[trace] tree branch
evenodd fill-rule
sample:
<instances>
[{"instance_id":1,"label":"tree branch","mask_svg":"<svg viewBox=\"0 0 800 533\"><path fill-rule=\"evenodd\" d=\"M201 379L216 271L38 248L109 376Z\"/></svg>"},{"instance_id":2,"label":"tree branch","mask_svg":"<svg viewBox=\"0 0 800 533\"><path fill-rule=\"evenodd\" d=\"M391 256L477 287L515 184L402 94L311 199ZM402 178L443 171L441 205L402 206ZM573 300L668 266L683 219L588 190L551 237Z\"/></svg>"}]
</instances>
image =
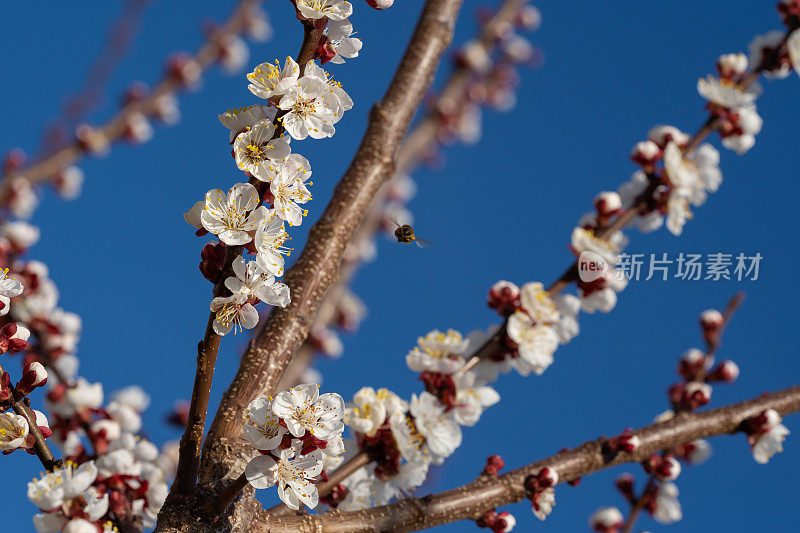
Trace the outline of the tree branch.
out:
<instances>
[{"instance_id":1,"label":"tree branch","mask_svg":"<svg viewBox=\"0 0 800 533\"><path fill-rule=\"evenodd\" d=\"M279 518L271 517L265 512L255 522L253 533L324 531L328 533L406 532L428 528L463 519L476 519L489 510L511 503L521 501L525 496L523 482L527 476L535 474L545 467L553 469L558 473L560 484L619 464L639 462L656 452L698 439L737 432L745 419L755 416L770 408L783 415L800 411L800 384L778 392L764 395L747 401L700 413L682 413L668 421L647 426L635 431L640 440L640 447L633 453L620 453L612 457L603 451L608 438L602 437L497 477L481 476L476 481L449 491L420 498L412 498L396 503L355 512L332 511L321 515Z\"/></svg>"},{"instance_id":2,"label":"tree branch","mask_svg":"<svg viewBox=\"0 0 800 533\"><path fill-rule=\"evenodd\" d=\"M173 486L177 493L187 494L195 486L200 463L201 449L214 371L221 340L221 336L214 332L215 312L210 312L204 337L198 345L197 367L190 405L187 425L180 443L179 461ZM303 22L304 36L297 58L301 60L306 59L303 65L313 58L324 28L324 24L317 28L307 22ZM232 273L232 263L242 252L244 246L227 246L223 268L213 289L213 297L221 296L226 290L224 282ZM253 177L248 181L259 192L259 199L263 196L266 184ZM282 116L286 113L281 111L277 116ZM279 135L277 128L273 138Z\"/></svg>"},{"instance_id":3,"label":"tree branch","mask_svg":"<svg viewBox=\"0 0 800 533\"><path fill-rule=\"evenodd\" d=\"M411 174L416 168L440 143L438 136L441 126L441 116L439 112L445 101L454 106L461 105L472 82L481 75L472 70L466 62L459 62L451 72L436 102L429 106L426 115L418 121L403 141L397 152L395 177L405 174ZM345 260L340 269L340 278L328 291L318 309L311 331L318 327L332 327L336 322L338 306L356 274L361 262L357 260ZM499 43L497 37L500 28L513 23L521 8L528 4L528 0L505 0L483 27L475 42L490 56ZM374 199L367 215L350 243L365 242L379 232L384 218L386 193L391 184L385 183ZM276 390L284 390L298 383L304 370L313 363L316 350L307 339L290 362Z\"/></svg>"},{"instance_id":4,"label":"tree branch","mask_svg":"<svg viewBox=\"0 0 800 533\"><path fill-rule=\"evenodd\" d=\"M10 184L16 179L24 179L31 185L45 182L64 169L80 160L86 153L79 142L75 140L28 167L5 175L0 182L0 203L2 203L9 191ZM163 96L175 93L181 87L180 83L171 77L167 77L157 85L147 97L141 100L124 106L104 125L96 129L107 141L111 142L120 139L125 134L127 117L134 113L140 113L146 116L152 116L157 112L159 100ZM250 12L262 0L241 0L225 24L213 32L212 36L192 57L203 72L217 61L220 51L220 38L228 34L237 34L245 29Z\"/></svg>"},{"instance_id":5,"label":"tree branch","mask_svg":"<svg viewBox=\"0 0 800 533\"><path fill-rule=\"evenodd\" d=\"M231 469L241 442L240 438L242 415L248 403L261 394L274 394L277 385L294 352L306 338L319 305L326 292L336 279L344 251L360 224L380 186L393 174L396 148L405 134L414 113L431 83L441 56L451 40L456 17L462 0L428 0L400 65L382 101L373 107L368 127L359 149L320 219L311 229L308 243L297 262L285 275L285 281L291 289L292 303L285 309L274 309L263 328L243 356L235 378L223 397L215 418L210 428L202 461L201 476L205 482L224 477Z\"/></svg>"}]
</instances>

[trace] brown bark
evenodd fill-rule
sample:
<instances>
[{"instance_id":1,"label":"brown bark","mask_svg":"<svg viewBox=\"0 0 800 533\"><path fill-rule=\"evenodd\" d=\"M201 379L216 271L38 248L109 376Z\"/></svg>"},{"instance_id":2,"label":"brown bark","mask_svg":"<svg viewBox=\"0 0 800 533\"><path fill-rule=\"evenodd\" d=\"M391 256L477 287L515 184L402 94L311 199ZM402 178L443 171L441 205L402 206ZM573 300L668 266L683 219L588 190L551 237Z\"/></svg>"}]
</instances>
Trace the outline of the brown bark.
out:
<instances>
[{"instance_id":1,"label":"brown bark","mask_svg":"<svg viewBox=\"0 0 800 533\"><path fill-rule=\"evenodd\" d=\"M633 432L641 441L640 447L633 453L620 453L612 457L604 452L605 437L589 442L497 477L481 476L476 481L449 491L420 498L410 498L397 503L355 512L332 511L324 514L299 517L276 518L263 513L254 523L253 533L309 533L319 531L327 533L345 533L403 532L420 530L463 519L477 519L488 510L522 500L525 496L523 482L527 476L538 473L544 466L553 469L558 473L560 484L619 464L643 461L653 453L698 439L737 432L744 420L771 408L784 415L800 410L800 384L771 394L766 394L751 400L699 413L681 413L671 420L647 426Z\"/></svg>"},{"instance_id":2,"label":"brown bark","mask_svg":"<svg viewBox=\"0 0 800 533\"><path fill-rule=\"evenodd\" d=\"M284 281L291 287L292 304L285 309L274 309L265 325L243 356L236 376L224 395L206 441L201 468L201 480L209 482L231 474L237 477L242 466L241 461L236 466L239 471L230 472L242 449L240 436L242 415L248 403L258 396L274 394L276 386L294 352L306 338L319 305L329 287L335 282L344 251L361 222L379 188L393 173L395 152L415 112L431 83L440 57L450 42L461 0L428 0L400 65L382 101L373 107L365 136L348 170L337 186L331 200L321 218L311 229L308 244L294 267L287 272Z\"/></svg>"}]
</instances>

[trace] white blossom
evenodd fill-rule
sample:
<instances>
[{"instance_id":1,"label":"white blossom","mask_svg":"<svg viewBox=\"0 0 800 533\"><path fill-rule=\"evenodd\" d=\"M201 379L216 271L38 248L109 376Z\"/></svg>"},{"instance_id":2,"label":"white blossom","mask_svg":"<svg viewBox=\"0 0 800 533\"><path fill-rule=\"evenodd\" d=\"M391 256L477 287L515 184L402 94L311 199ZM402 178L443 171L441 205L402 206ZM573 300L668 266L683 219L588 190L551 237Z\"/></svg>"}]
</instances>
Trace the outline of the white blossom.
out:
<instances>
[{"instance_id":1,"label":"white blossom","mask_svg":"<svg viewBox=\"0 0 800 533\"><path fill-rule=\"evenodd\" d=\"M298 154L291 154L285 161L278 165L278 169L270 184L270 191L274 198L274 206L276 215L286 221L292 226L300 226L307 211L299 207L312 199L311 193L305 185L311 174L310 164L306 158Z\"/></svg>"},{"instance_id":2,"label":"white blossom","mask_svg":"<svg viewBox=\"0 0 800 533\"><path fill-rule=\"evenodd\" d=\"M219 120L224 126L230 130L230 143L233 143L237 136L241 133L251 128L257 123L265 120L274 121L276 114L276 108L260 105L250 106L230 109L222 114L218 115Z\"/></svg>"},{"instance_id":3,"label":"white blossom","mask_svg":"<svg viewBox=\"0 0 800 533\"><path fill-rule=\"evenodd\" d=\"M14 245L20 248L25 249L29 248L38 242L41 233L39 228L23 221L5 222L0 229L0 233Z\"/></svg>"},{"instance_id":4,"label":"white blossom","mask_svg":"<svg viewBox=\"0 0 800 533\"><path fill-rule=\"evenodd\" d=\"M500 395L491 387L479 382L474 372L469 371L455 375L453 379L456 387L456 404L453 410L454 418L459 424L467 426L474 426L478 421L484 410L500 401Z\"/></svg>"},{"instance_id":5,"label":"white blossom","mask_svg":"<svg viewBox=\"0 0 800 533\"><path fill-rule=\"evenodd\" d=\"M516 312L508 318L507 331L509 338L517 344L520 358L529 365L528 370L540 376L553 362L553 355L559 344L558 335L552 327L533 323L527 315L520 312Z\"/></svg>"},{"instance_id":6,"label":"white blossom","mask_svg":"<svg viewBox=\"0 0 800 533\"><path fill-rule=\"evenodd\" d=\"M270 210L257 229L255 237L255 245L257 253L256 262L265 270L276 276L283 276L284 268L285 263L284 256L289 256L293 250L284 245L290 238L284 227L284 222L275 210Z\"/></svg>"},{"instance_id":7,"label":"white blossom","mask_svg":"<svg viewBox=\"0 0 800 533\"><path fill-rule=\"evenodd\" d=\"M296 6L301 15L307 19L315 20L326 17L332 21L340 21L348 18L352 13L353 9L351 3L344 0L297 0Z\"/></svg>"},{"instance_id":8,"label":"white blossom","mask_svg":"<svg viewBox=\"0 0 800 533\"><path fill-rule=\"evenodd\" d=\"M283 137L273 138L276 128L270 120L266 119L253 124L251 128L238 135L234 142L233 147L236 164L240 170L248 172L258 179L265 182L271 181L277 175L277 164L289 156L291 150L287 139Z\"/></svg>"},{"instance_id":9,"label":"white blossom","mask_svg":"<svg viewBox=\"0 0 800 533\"><path fill-rule=\"evenodd\" d=\"M549 324L557 321L559 316L556 305L545 289L542 283L538 282L529 282L520 287L520 305L530 318L538 324Z\"/></svg>"},{"instance_id":10,"label":"white blossom","mask_svg":"<svg viewBox=\"0 0 800 533\"><path fill-rule=\"evenodd\" d=\"M342 88L341 83L334 81L333 77L312 60L307 63L304 73L304 78L310 77L315 78L323 82L328 91L332 94L334 98L328 97L334 107L333 110L333 123L338 122L342 117L345 111L351 110L354 104L351 98Z\"/></svg>"},{"instance_id":11,"label":"white blossom","mask_svg":"<svg viewBox=\"0 0 800 533\"><path fill-rule=\"evenodd\" d=\"M124 405L128 406L139 413L143 413L148 407L150 403L150 396L140 387L136 385L133 385L114 392L111 396L112 400Z\"/></svg>"},{"instance_id":12,"label":"white blossom","mask_svg":"<svg viewBox=\"0 0 800 533\"><path fill-rule=\"evenodd\" d=\"M99 473L94 461L89 461L75 468L75 464L69 462L62 467L44 475L39 479L35 479L28 483L28 489L27 496L32 503L44 511L49 511L58 507L81 495L91 487Z\"/></svg>"},{"instance_id":13,"label":"white blossom","mask_svg":"<svg viewBox=\"0 0 800 533\"><path fill-rule=\"evenodd\" d=\"M449 330L445 333L438 330L433 330L424 337L419 337L417 341L418 345L409 352L406 357L406 362L409 368L416 372L423 372L427 371L445 374L452 374L464 365L463 355L469 345L469 340L463 338L460 332L453 330Z\"/></svg>"},{"instance_id":14,"label":"white blossom","mask_svg":"<svg viewBox=\"0 0 800 533\"><path fill-rule=\"evenodd\" d=\"M619 258L618 254L620 250L619 246L615 244L609 239L601 239L596 236L594 230L581 227L576 227L573 231L571 241L571 245L575 252L579 254L583 252L589 251L598 255L611 266L616 265Z\"/></svg>"},{"instance_id":15,"label":"white blossom","mask_svg":"<svg viewBox=\"0 0 800 533\"><path fill-rule=\"evenodd\" d=\"M243 329L252 329L258 322L258 313L251 304L238 295L233 295L226 297L217 297L213 299L210 305L211 312L215 313L215 318L213 324L214 331L219 335L225 335L234 329L234 334Z\"/></svg>"},{"instance_id":16,"label":"white blossom","mask_svg":"<svg viewBox=\"0 0 800 533\"><path fill-rule=\"evenodd\" d=\"M347 405L343 419L345 424L349 426L353 431L364 434L368 436L373 436L381 425L385 422L387 415L386 407L375 391L372 387L362 387L354 396L352 401Z\"/></svg>"},{"instance_id":17,"label":"white blossom","mask_svg":"<svg viewBox=\"0 0 800 533\"><path fill-rule=\"evenodd\" d=\"M260 397L254 400L247 407L243 424L244 435L256 450L268 451L278 447L287 431L280 423L280 418L272 412L272 402L267 398Z\"/></svg>"},{"instance_id":18,"label":"white blossom","mask_svg":"<svg viewBox=\"0 0 800 533\"><path fill-rule=\"evenodd\" d=\"M333 20L329 21L325 29L325 34L328 36L329 42L336 55L330 60L332 63L339 64L345 63L345 58L350 59L357 57L363 45L360 39L353 37L353 25L346 19L341 20Z\"/></svg>"},{"instance_id":19,"label":"white blossom","mask_svg":"<svg viewBox=\"0 0 800 533\"><path fill-rule=\"evenodd\" d=\"M620 528L624 522L624 517L618 508L614 507L604 507L596 510L589 518L589 525L594 530L598 530L598 526L605 528Z\"/></svg>"},{"instance_id":20,"label":"white blossom","mask_svg":"<svg viewBox=\"0 0 800 533\"><path fill-rule=\"evenodd\" d=\"M544 521L548 515L550 515L555 504L555 500L554 489L551 487L545 489L538 494L538 498L533 507L533 513L539 520Z\"/></svg>"},{"instance_id":21,"label":"white blossom","mask_svg":"<svg viewBox=\"0 0 800 533\"><path fill-rule=\"evenodd\" d=\"M247 78L250 84L248 88L255 96L266 99L284 94L288 88L296 84L299 76L299 66L291 57L287 57L284 64L284 68L280 69L278 61L275 61L275 65L268 63L263 63L257 66L252 73L247 74Z\"/></svg>"},{"instance_id":22,"label":"white blossom","mask_svg":"<svg viewBox=\"0 0 800 533\"><path fill-rule=\"evenodd\" d=\"M316 485L312 481L322 470L322 462L320 456L320 452L316 451L304 456L300 456L301 443L293 447L278 451L277 459L270 455L260 455L251 460L246 466L245 474L250 484L256 488L267 488L277 484L279 498L291 509L299 509L300 502L312 509L317 506L319 497Z\"/></svg>"},{"instance_id":23,"label":"white blossom","mask_svg":"<svg viewBox=\"0 0 800 533\"><path fill-rule=\"evenodd\" d=\"M10 309L10 299L23 293L24 287L19 281L12 278L7 278L9 270L7 268L0 271L0 316L6 315Z\"/></svg>"},{"instance_id":24,"label":"white blossom","mask_svg":"<svg viewBox=\"0 0 800 533\"><path fill-rule=\"evenodd\" d=\"M29 424L24 416L8 412L0 413L0 450L4 452L12 451L21 447L24 443L29 431Z\"/></svg>"},{"instance_id":25,"label":"white blossom","mask_svg":"<svg viewBox=\"0 0 800 533\"><path fill-rule=\"evenodd\" d=\"M227 277L224 283L226 287L235 295L244 300L256 298L270 305L284 307L289 304L289 288L285 284L276 282L274 276L266 271L255 261L246 262L242 256L237 256L234 260L232 266L236 277Z\"/></svg>"},{"instance_id":26,"label":"white blossom","mask_svg":"<svg viewBox=\"0 0 800 533\"><path fill-rule=\"evenodd\" d=\"M431 461L437 464L442 463L444 459L448 457L461 445L462 439L461 429L451 413L446 412L445 408L434 395L424 391L419 396L413 395L410 404L410 413L413 418L413 422L420 435L425 438L425 444L432 454Z\"/></svg>"},{"instance_id":27,"label":"white blossom","mask_svg":"<svg viewBox=\"0 0 800 533\"><path fill-rule=\"evenodd\" d=\"M788 37L786 45L792 67L799 76L800 74L800 31L796 30Z\"/></svg>"},{"instance_id":28,"label":"white blossom","mask_svg":"<svg viewBox=\"0 0 800 533\"><path fill-rule=\"evenodd\" d=\"M338 119L334 114L341 104L335 95L327 86L325 82L316 77L304 76L294 84L290 86L282 96L278 105L281 110L286 111L281 120L285 129L294 139L302 140L309 136L315 139L330 137L336 132L333 125Z\"/></svg>"},{"instance_id":29,"label":"white blossom","mask_svg":"<svg viewBox=\"0 0 800 533\"><path fill-rule=\"evenodd\" d=\"M282 392L277 395L272 405L273 413L279 417L283 418L290 433L296 437L301 437L308 431L317 438L327 440L341 435L344 428L342 420L346 406L341 396L335 393L319 394L319 386L315 384L304 384Z\"/></svg>"},{"instance_id":30,"label":"white blossom","mask_svg":"<svg viewBox=\"0 0 800 533\"><path fill-rule=\"evenodd\" d=\"M710 102L725 108L731 108L744 107L753 105L757 97L757 94L744 88L737 83L730 80L717 78L711 75L704 79L702 78L698 80L697 89L701 96Z\"/></svg>"},{"instance_id":31,"label":"white blossom","mask_svg":"<svg viewBox=\"0 0 800 533\"><path fill-rule=\"evenodd\" d=\"M769 409L764 413L767 420L763 432L754 436L755 440L751 450L755 461L760 464L766 464L775 454L784 451L782 446L786 436L791 432L782 424L780 415L774 409Z\"/></svg>"},{"instance_id":32,"label":"white blossom","mask_svg":"<svg viewBox=\"0 0 800 533\"><path fill-rule=\"evenodd\" d=\"M221 241L228 245L239 245L249 243L253 238L248 234L256 230L260 221L267 216L267 209L264 205L259 207L259 196L254 186L248 183L238 183L230 188L227 195L219 189L210 190L205 196L205 207L201 214L201 221L204 228L211 233L217 235Z\"/></svg>"}]
</instances>

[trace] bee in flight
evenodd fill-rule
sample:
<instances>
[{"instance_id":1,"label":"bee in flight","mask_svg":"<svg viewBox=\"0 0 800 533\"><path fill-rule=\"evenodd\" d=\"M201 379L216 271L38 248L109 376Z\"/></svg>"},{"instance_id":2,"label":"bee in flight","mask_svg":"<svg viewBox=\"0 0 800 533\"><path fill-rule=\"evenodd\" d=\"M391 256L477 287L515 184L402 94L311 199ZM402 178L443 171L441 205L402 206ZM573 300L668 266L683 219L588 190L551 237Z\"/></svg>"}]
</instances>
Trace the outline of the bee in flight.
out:
<instances>
[{"instance_id":1,"label":"bee in flight","mask_svg":"<svg viewBox=\"0 0 800 533\"><path fill-rule=\"evenodd\" d=\"M423 248L430 246L431 242L417 237L412 226L408 224L404 224L402 225L393 220L393 222L397 227L394 234L400 244L401 243L408 244L414 241L418 247Z\"/></svg>"}]
</instances>

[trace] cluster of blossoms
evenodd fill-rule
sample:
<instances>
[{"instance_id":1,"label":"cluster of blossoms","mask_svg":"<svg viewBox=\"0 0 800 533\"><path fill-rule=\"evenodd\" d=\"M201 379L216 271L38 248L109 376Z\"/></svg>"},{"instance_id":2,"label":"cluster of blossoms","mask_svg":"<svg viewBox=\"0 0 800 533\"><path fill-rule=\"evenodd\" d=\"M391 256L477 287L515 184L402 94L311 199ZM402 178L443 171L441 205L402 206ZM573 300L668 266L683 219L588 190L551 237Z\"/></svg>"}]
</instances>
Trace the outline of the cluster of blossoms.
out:
<instances>
[{"instance_id":1,"label":"cluster of blossoms","mask_svg":"<svg viewBox=\"0 0 800 533\"><path fill-rule=\"evenodd\" d=\"M541 375L554 361L553 356L559 345L570 341L578 332L578 325L575 318L580 308L580 300L573 295L565 294L552 299L540 282L529 282L520 287L508 281L498 281L488 291L488 306L505 318L505 328L490 330L489 335L474 331L470 336L474 343L484 347L476 355L482 358L475 368L476 373L488 382L496 380L499 372L506 373L513 369L525 377L530 374Z\"/></svg>"},{"instance_id":2,"label":"cluster of blossoms","mask_svg":"<svg viewBox=\"0 0 800 533\"><path fill-rule=\"evenodd\" d=\"M66 531L74 533L108 531L123 523L138 523L151 527L167 493L163 464L169 464L155 445L137 435L141 428L141 414L150 400L139 387L126 388L113 395L112 401L103 406L103 386L76 376L78 361L74 355L80 331L80 318L56 307L58 293L43 264L33 261L14 263L15 278L7 278L8 271L4 271L0 283L0 300L5 314L0 335L0 346L3 352L27 351L21 379L12 387L9 373L3 371L0 383L0 447L5 455L19 449L34 453L36 429L45 439L61 448L67 462L28 484L28 498L44 512L34 517L34 526L39 533ZM27 402L32 390L48 385L45 403L51 414L50 419L34 409L28 417L15 407L16 415L8 411L12 407ZM31 427L30 421L35 419L36 428Z\"/></svg>"},{"instance_id":3,"label":"cluster of blossoms","mask_svg":"<svg viewBox=\"0 0 800 533\"><path fill-rule=\"evenodd\" d=\"M219 335L255 327L259 317L254 305L263 302L273 306L286 307L290 302L289 287L275 280L284 274L285 257L293 250L284 244L290 239L284 225L300 226L308 212L302 206L313 198L309 190L311 173L310 163L305 157L292 151L287 133L295 140L328 138L335 134L334 126L353 105L352 100L336 81L312 59L301 66L288 56L282 69L278 61L259 64L247 77L249 90L267 103L232 109L218 116L221 123L230 130L229 139L236 165L248 179L248 183L237 183L226 193L218 189L211 190L184 215L186 221L197 229L197 235L214 234L219 242L206 244L201 254L200 270L209 281L217 284L227 264L229 251L235 253L232 265L235 276L227 277L223 284L231 294L214 298L210 307L215 316L214 331ZM350 36L353 30L347 19L353 8L348 2L329 0L325 2L297 2L298 17L306 24L325 27L327 32L314 56L323 62L343 63L345 58L357 57L361 41ZM247 262L241 254L242 249L256 257Z\"/></svg>"},{"instance_id":4,"label":"cluster of blossoms","mask_svg":"<svg viewBox=\"0 0 800 533\"><path fill-rule=\"evenodd\" d=\"M485 410L499 401L499 395L480 378L476 372L465 367L465 354L471 342L459 333L451 330L445 333L436 330L418 339L418 345L408 353L406 360L409 367L419 373L426 390L406 401L387 389L361 388L347 405L344 420L356 442L348 449L366 454L375 462L358 470L335 488L323 501L334 507L353 510L384 504L414 490L425 482L430 464L439 465L460 446L462 439L461 426L474 426ZM501 523L509 525L510 519Z\"/></svg>"},{"instance_id":5,"label":"cluster of blossoms","mask_svg":"<svg viewBox=\"0 0 800 533\"><path fill-rule=\"evenodd\" d=\"M49 474L29 484L29 499L46 513L33 518L38 532L73 531L64 525L77 520L91 522L95 530L74 527L74 531L93 531L106 527L105 522L116 525L138 523L151 528L168 492L167 480L174 474L175 451L171 445L162 450L141 435L143 411L149 406L149 396L135 385L111 394L111 400L104 403L105 395L101 383L92 383L76 375L77 365L76 361L71 368L61 367L46 396L46 404L51 414L52 440L58 445L67 461L67 468ZM67 485L58 480L72 476L71 464L76 467L75 472L83 471L93 476L76 477L81 488L60 493L58 487ZM88 491L95 495L94 500L85 496Z\"/></svg>"},{"instance_id":6,"label":"cluster of blossoms","mask_svg":"<svg viewBox=\"0 0 800 533\"><path fill-rule=\"evenodd\" d=\"M633 475L626 473L617 478L615 486L631 506L644 508L658 523L669 524L682 520L682 510L678 497L679 491L674 482L681 472L681 461L688 465L700 464L711 456L711 445L705 440L699 439L652 455L641 464L649 479L640 493L636 493ZM713 382L733 383L738 378L739 368L733 361L724 360L715 365L714 354L726 322L725 316L717 310L711 309L702 312L699 322L707 348L705 351L695 348L689 350L682 355L676 371L683 380L669 388L668 397L673 408L657 416L656 421L661 422L671 419L678 413L691 411L710 403ZM752 449L754 459L760 463L765 463L776 453L782 450L781 445L789 430L781 422L779 414L771 409L745 421L742 425ZM595 531L606 533L619 533L625 522L623 515L616 507L606 507L597 510L589 519L590 527ZM605 451L610 454L622 452L631 453L639 447L639 439L628 430L606 442Z\"/></svg>"},{"instance_id":7,"label":"cluster of blossoms","mask_svg":"<svg viewBox=\"0 0 800 533\"><path fill-rule=\"evenodd\" d=\"M342 436L345 405L341 396L334 393L319 394L319 386L315 384L303 384L278 394L274 400L270 398L258 398L248 405L243 428L245 436L259 454L248 463L245 470L245 475L249 483L256 488L266 488L277 485L279 498L291 509L299 509L301 503L312 509L320 502L315 480L327 465L340 463L345 448Z\"/></svg>"}]
</instances>

